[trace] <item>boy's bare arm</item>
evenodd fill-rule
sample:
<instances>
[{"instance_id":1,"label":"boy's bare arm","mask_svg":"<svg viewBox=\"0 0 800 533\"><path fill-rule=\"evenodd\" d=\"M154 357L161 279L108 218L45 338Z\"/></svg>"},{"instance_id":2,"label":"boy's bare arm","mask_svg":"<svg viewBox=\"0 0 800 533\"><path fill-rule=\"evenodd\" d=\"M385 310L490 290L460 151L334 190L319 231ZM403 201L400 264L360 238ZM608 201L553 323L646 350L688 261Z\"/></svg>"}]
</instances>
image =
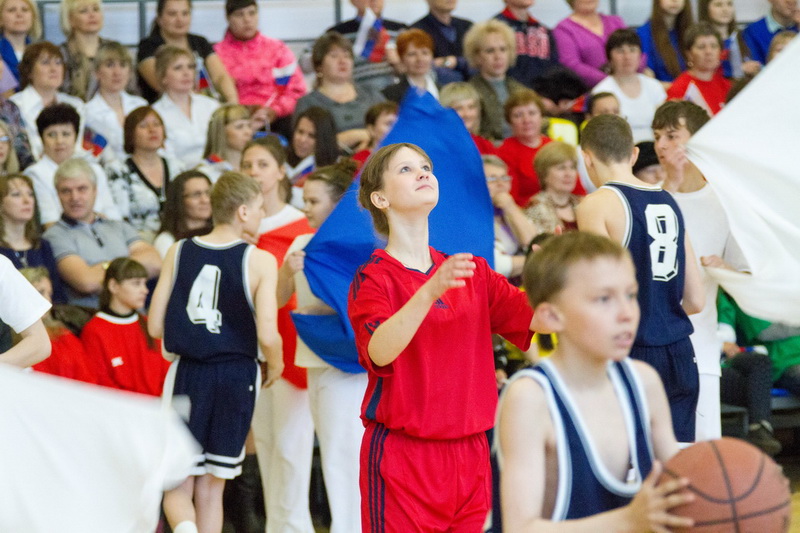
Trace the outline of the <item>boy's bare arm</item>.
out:
<instances>
[{"instance_id":1,"label":"boy's bare arm","mask_svg":"<svg viewBox=\"0 0 800 533\"><path fill-rule=\"evenodd\" d=\"M274 256L262 250L256 249L251 254L248 268L250 279L254 281L253 294L256 324L259 346L266 360L267 374L264 379L264 386L268 387L280 377L284 368L282 349L282 340L278 331L277 322L277 313L278 309L276 296L278 269Z\"/></svg>"},{"instance_id":2,"label":"boy's bare arm","mask_svg":"<svg viewBox=\"0 0 800 533\"><path fill-rule=\"evenodd\" d=\"M524 531L540 518L545 495L546 462L545 457L547 435L552 429L552 424L546 404L544 392L539 385L531 379L518 379L511 384L505 393L500 408L498 420L499 431L498 436L502 457L501 498L504 529L511 531Z\"/></svg>"},{"instance_id":3,"label":"boy's bare arm","mask_svg":"<svg viewBox=\"0 0 800 533\"><path fill-rule=\"evenodd\" d=\"M682 306L685 312L690 315L701 312L705 304L705 288L695 254L688 235L686 233L684 238L685 252L685 267L684 286Z\"/></svg>"},{"instance_id":4,"label":"boy's bare arm","mask_svg":"<svg viewBox=\"0 0 800 533\"><path fill-rule=\"evenodd\" d=\"M665 533L674 527L689 527L692 523L690 519L668 514L669 509L692 500L692 495L679 493L688 480L674 480L655 486L661 471L660 462L656 464L632 502L624 507L582 519L554 522L541 517L545 494L545 453L550 423L542 423L550 420L544 392L534 380L520 379L513 383L505 394L499 416L500 431L498 435L503 456L501 488L504 529L521 533L595 533L599 531L614 533L632 533L653 531ZM666 419L671 432L671 423L668 415Z\"/></svg>"},{"instance_id":5,"label":"boy's bare arm","mask_svg":"<svg viewBox=\"0 0 800 533\"><path fill-rule=\"evenodd\" d=\"M168 301L172 291L175 256L177 252L177 242L169 248L164 259L163 264L157 284L152 297L148 315L148 331L152 338L163 338L164 332L164 323Z\"/></svg>"},{"instance_id":6,"label":"boy's bare arm","mask_svg":"<svg viewBox=\"0 0 800 533\"><path fill-rule=\"evenodd\" d=\"M576 222L580 231L586 231L610 238L618 242L622 242L622 235L624 228L625 215L621 201L613 191L601 189L589 195L576 207Z\"/></svg>"}]
</instances>

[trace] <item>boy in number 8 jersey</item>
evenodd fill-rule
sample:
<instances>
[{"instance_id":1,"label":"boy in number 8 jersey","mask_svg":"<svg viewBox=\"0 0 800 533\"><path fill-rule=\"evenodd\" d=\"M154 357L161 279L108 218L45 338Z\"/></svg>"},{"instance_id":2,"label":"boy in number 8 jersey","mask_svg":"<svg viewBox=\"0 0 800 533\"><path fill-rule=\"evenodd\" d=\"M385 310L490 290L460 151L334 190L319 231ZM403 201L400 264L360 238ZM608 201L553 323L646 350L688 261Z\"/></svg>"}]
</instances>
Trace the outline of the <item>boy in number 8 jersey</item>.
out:
<instances>
[{"instance_id":1,"label":"boy in number 8 jersey","mask_svg":"<svg viewBox=\"0 0 800 533\"><path fill-rule=\"evenodd\" d=\"M170 248L151 304L149 330L154 338L164 337L164 350L176 356L165 382L164 397L169 399L174 395L187 395L191 401L189 428L204 450L191 477L179 487L166 493L164 499L165 513L175 533L218 532L222 529L222 497L225 481L240 475L245 441L250 425L260 380L259 359L266 360L266 386L281 375L283 365L280 337L277 330L276 280L278 267L273 256L242 241L244 232L256 234L262 215L263 198L259 186L250 178L235 172L225 172L210 193L215 229L206 236L181 240Z\"/></svg>"},{"instance_id":2,"label":"boy in number 8 jersey","mask_svg":"<svg viewBox=\"0 0 800 533\"><path fill-rule=\"evenodd\" d=\"M687 237L680 209L669 193L639 180L631 172L639 151L634 148L631 130L625 119L612 115L602 115L591 120L582 133L581 144L589 176L599 190L588 196L577 210L578 229L610 237L629 249L636 268L641 319L631 357L645 361L657 370L664 384L671 410L675 435L680 442L693 442L695 437L695 413L699 388L698 371L689 337L693 329L687 315L699 312L704 305L704 289L692 248Z\"/></svg>"}]
</instances>

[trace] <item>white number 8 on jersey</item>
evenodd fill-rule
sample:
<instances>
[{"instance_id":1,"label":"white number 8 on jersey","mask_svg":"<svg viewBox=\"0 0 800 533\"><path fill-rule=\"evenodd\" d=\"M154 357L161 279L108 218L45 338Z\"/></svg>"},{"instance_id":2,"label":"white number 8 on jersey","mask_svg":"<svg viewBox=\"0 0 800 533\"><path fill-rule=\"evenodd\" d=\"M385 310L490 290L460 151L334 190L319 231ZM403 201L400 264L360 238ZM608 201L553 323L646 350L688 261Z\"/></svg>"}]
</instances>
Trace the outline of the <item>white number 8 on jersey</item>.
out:
<instances>
[{"instance_id":1,"label":"white number 8 on jersey","mask_svg":"<svg viewBox=\"0 0 800 533\"><path fill-rule=\"evenodd\" d=\"M221 272L218 266L206 264L201 270L192 285L186 308L187 313L192 323L197 324L204 324L210 333L219 334L222 323L222 313L217 309Z\"/></svg>"},{"instance_id":2,"label":"white number 8 on jersey","mask_svg":"<svg viewBox=\"0 0 800 533\"><path fill-rule=\"evenodd\" d=\"M649 204L645 210L648 234L653 240L649 247L650 251L653 280L658 281L668 281L676 276L678 272L678 240L679 232L677 216L672 207L666 204Z\"/></svg>"}]
</instances>

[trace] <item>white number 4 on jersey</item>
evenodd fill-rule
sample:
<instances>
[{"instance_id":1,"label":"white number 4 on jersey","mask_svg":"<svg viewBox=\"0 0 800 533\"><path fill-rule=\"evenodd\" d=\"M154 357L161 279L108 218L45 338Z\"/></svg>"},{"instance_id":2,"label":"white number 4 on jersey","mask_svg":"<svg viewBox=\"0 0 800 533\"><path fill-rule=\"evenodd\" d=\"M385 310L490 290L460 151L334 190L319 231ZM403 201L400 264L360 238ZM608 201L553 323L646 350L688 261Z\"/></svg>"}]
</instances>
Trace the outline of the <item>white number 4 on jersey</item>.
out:
<instances>
[{"instance_id":1,"label":"white number 4 on jersey","mask_svg":"<svg viewBox=\"0 0 800 533\"><path fill-rule=\"evenodd\" d=\"M217 309L221 272L218 266L210 265L204 265L192 285L186 308L187 313L192 323L197 324L204 324L210 333L219 334L222 323L222 313Z\"/></svg>"}]
</instances>

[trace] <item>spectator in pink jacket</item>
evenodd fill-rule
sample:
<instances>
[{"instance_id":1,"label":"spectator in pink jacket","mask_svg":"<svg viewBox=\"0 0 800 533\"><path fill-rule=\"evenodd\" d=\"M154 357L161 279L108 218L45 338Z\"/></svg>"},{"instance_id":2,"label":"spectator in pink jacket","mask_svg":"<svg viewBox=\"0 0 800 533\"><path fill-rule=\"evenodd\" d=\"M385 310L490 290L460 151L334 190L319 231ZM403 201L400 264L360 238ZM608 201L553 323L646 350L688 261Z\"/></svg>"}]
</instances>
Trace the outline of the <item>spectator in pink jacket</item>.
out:
<instances>
[{"instance_id":1,"label":"spectator in pink jacket","mask_svg":"<svg viewBox=\"0 0 800 533\"><path fill-rule=\"evenodd\" d=\"M258 7L255 0L227 0L225 8L229 28L222 41L215 45L214 49L235 81L240 103L249 107L254 114L253 119L270 124L270 130L288 135L291 129L290 122L298 99L306 93L306 85L294 54L282 41L264 36L258 30Z\"/></svg>"},{"instance_id":2,"label":"spectator in pink jacket","mask_svg":"<svg viewBox=\"0 0 800 533\"><path fill-rule=\"evenodd\" d=\"M573 10L572 14L563 20L554 28L553 32L561 64L569 68L579 75L590 88L594 86L609 74L601 69L606 64L605 44L611 33L618 29L625 28L627 24L618 16L601 14L597 12L599 0L566 0Z\"/></svg>"}]
</instances>

